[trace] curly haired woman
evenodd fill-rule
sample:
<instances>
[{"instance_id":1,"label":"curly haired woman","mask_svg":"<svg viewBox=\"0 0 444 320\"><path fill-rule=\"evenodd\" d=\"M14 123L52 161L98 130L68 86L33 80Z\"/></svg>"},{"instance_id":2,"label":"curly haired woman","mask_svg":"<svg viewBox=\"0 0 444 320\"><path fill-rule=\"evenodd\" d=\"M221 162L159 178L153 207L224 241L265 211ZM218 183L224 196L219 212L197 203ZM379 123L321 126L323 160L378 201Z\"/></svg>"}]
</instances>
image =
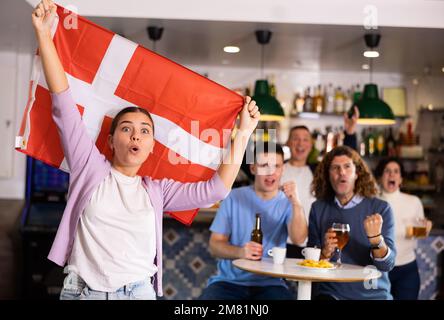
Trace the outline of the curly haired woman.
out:
<instances>
[{"instance_id":1,"label":"curly haired woman","mask_svg":"<svg viewBox=\"0 0 444 320\"><path fill-rule=\"evenodd\" d=\"M342 250L342 262L363 266L374 265L382 274L381 278L371 284L363 282L347 283L320 283L315 294L320 299L392 299L390 292L390 282L387 273L394 267L396 252L394 241L394 219L392 211L387 202L376 198L377 192L376 182L370 170L358 154L350 148L343 146L334 149L326 155L317 168L312 186L312 190L317 200L312 206L309 221L309 235L308 246L322 248L321 254L323 259L332 259L338 246L337 236L331 227L333 223L341 223L350 225L349 241Z\"/></svg>"}]
</instances>

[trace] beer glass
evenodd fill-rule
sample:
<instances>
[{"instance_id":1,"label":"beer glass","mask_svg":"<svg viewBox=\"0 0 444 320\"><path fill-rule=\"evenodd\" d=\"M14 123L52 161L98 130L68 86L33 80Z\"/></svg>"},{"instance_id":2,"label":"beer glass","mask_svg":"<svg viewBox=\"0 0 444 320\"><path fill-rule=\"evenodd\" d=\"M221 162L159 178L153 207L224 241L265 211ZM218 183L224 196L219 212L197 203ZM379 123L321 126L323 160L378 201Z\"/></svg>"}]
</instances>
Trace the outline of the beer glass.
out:
<instances>
[{"instance_id":1,"label":"beer glass","mask_svg":"<svg viewBox=\"0 0 444 320\"><path fill-rule=\"evenodd\" d=\"M416 218L412 223L412 225L407 227L407 233L410 237L421 238L425 238L427 235L427 220L422 218Z\"/></svg>"},{"instance_id":2,"label":"beer glass","mask_svg":"<svg viewBox=\"0 0 444 320\"><path fill-rule=\"evenodd\" d=\"M337 265L339 266L342 264L341 257L342 250L348 242L349 240L350 224L334 223L332 225L332 230L336 233L336 237L338 241L337 246L338 244L338 254Z\"/></svg>"}]
</instances>

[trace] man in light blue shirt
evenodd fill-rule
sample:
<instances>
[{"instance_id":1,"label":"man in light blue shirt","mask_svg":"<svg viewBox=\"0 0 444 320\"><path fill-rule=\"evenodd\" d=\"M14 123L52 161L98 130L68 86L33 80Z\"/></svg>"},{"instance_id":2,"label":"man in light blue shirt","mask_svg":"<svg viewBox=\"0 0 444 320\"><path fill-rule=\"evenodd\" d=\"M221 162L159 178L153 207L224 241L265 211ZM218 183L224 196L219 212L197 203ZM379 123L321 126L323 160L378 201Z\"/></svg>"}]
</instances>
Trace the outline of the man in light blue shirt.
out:
<instances>
[{"instance_id":1,"label":"man in light blue shirt","mask_svg":"<svg viewBox=\"0 0 444 320\"><path fill-rule=\"evenodd\" d=\"M283 169L283 152L281 146L267 143L264 148L255 150L255 163L249 167L255 176L254 185L232 190L228 197L224 200L210 228L212 232L210 239L210 250L213 256L219 258L218 265L218 274L209 279L208 287L203 292L201 299L256 299L260 300L277 299L294 299L282 279L263 276L241 270L233 266L232 260L240 258L254 260L260 260L273 247L286 247L286 242L288 235L296 243L303 243L307 236L307 224L301 204L296 192L296 186L294 182L289 182L280 187L279 183ZM262 244L250 241L251 233L255 226L255 217L258 212L261 217L261 227L263 235Z\"/></svg>"}]
</instances>

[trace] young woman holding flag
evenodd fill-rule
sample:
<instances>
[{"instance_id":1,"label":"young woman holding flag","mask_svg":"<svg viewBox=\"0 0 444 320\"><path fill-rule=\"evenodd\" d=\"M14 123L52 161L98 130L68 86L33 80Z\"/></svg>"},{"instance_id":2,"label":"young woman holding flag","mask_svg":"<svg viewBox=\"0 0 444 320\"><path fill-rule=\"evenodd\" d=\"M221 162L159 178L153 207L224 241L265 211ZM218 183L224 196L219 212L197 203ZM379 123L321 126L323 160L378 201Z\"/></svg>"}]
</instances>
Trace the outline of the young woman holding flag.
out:
<instances>
[{"instance_id":1,"label":"young woman holding flag","mask_svg":"<svg viewBox=\"0 0 444 320\"><path fill-rule=\"evenodd\" d=\"M159 180L138 176L137 172L153 150L154 142L154 122L146 110L136 107L125 108L114 118L108 140L113 156L111 161L106 160L87 133L71 94L66 75L52 39L50 29L56 15L56 6L51 0L42 0L32 13L32 21L35 31L46 81L52 97L52 115L58 129L64 152L70 171L70 183L67 204L48 258L61 266L67 265L68 274L65 279L60 299L156 299L156 294L162 297L162 211L180 211L209 206L226 197L237 175L249 137L257 126L260 114L254 101L247 97L241 111L239 128L225 160L210 180L196 183L182 183L166 179Z\"/></svg>"}]
</instances>

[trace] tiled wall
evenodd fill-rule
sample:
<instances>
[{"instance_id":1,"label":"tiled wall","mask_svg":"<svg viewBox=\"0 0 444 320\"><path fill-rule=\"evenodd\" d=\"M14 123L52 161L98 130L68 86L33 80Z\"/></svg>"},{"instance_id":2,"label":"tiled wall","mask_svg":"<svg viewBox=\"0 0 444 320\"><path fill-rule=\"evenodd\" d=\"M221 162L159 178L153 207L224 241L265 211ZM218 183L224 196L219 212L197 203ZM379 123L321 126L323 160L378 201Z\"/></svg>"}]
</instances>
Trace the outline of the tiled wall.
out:
<instances>
[{"instance_id":1,"label":"tiled wall","mask_svg":"<svg viewBox=\"0 0 444 320\"><path fill-rule=\"evenodd\" d=\"M419 241L417 251L417 261L420 273L421 283L419 298L421 300L427 300L434 299L437 297L439 290L439 280L443 273L442 270L442 251L444 248L444 236L432 236L430 237Z\"/></svg>"}]
</instances>

